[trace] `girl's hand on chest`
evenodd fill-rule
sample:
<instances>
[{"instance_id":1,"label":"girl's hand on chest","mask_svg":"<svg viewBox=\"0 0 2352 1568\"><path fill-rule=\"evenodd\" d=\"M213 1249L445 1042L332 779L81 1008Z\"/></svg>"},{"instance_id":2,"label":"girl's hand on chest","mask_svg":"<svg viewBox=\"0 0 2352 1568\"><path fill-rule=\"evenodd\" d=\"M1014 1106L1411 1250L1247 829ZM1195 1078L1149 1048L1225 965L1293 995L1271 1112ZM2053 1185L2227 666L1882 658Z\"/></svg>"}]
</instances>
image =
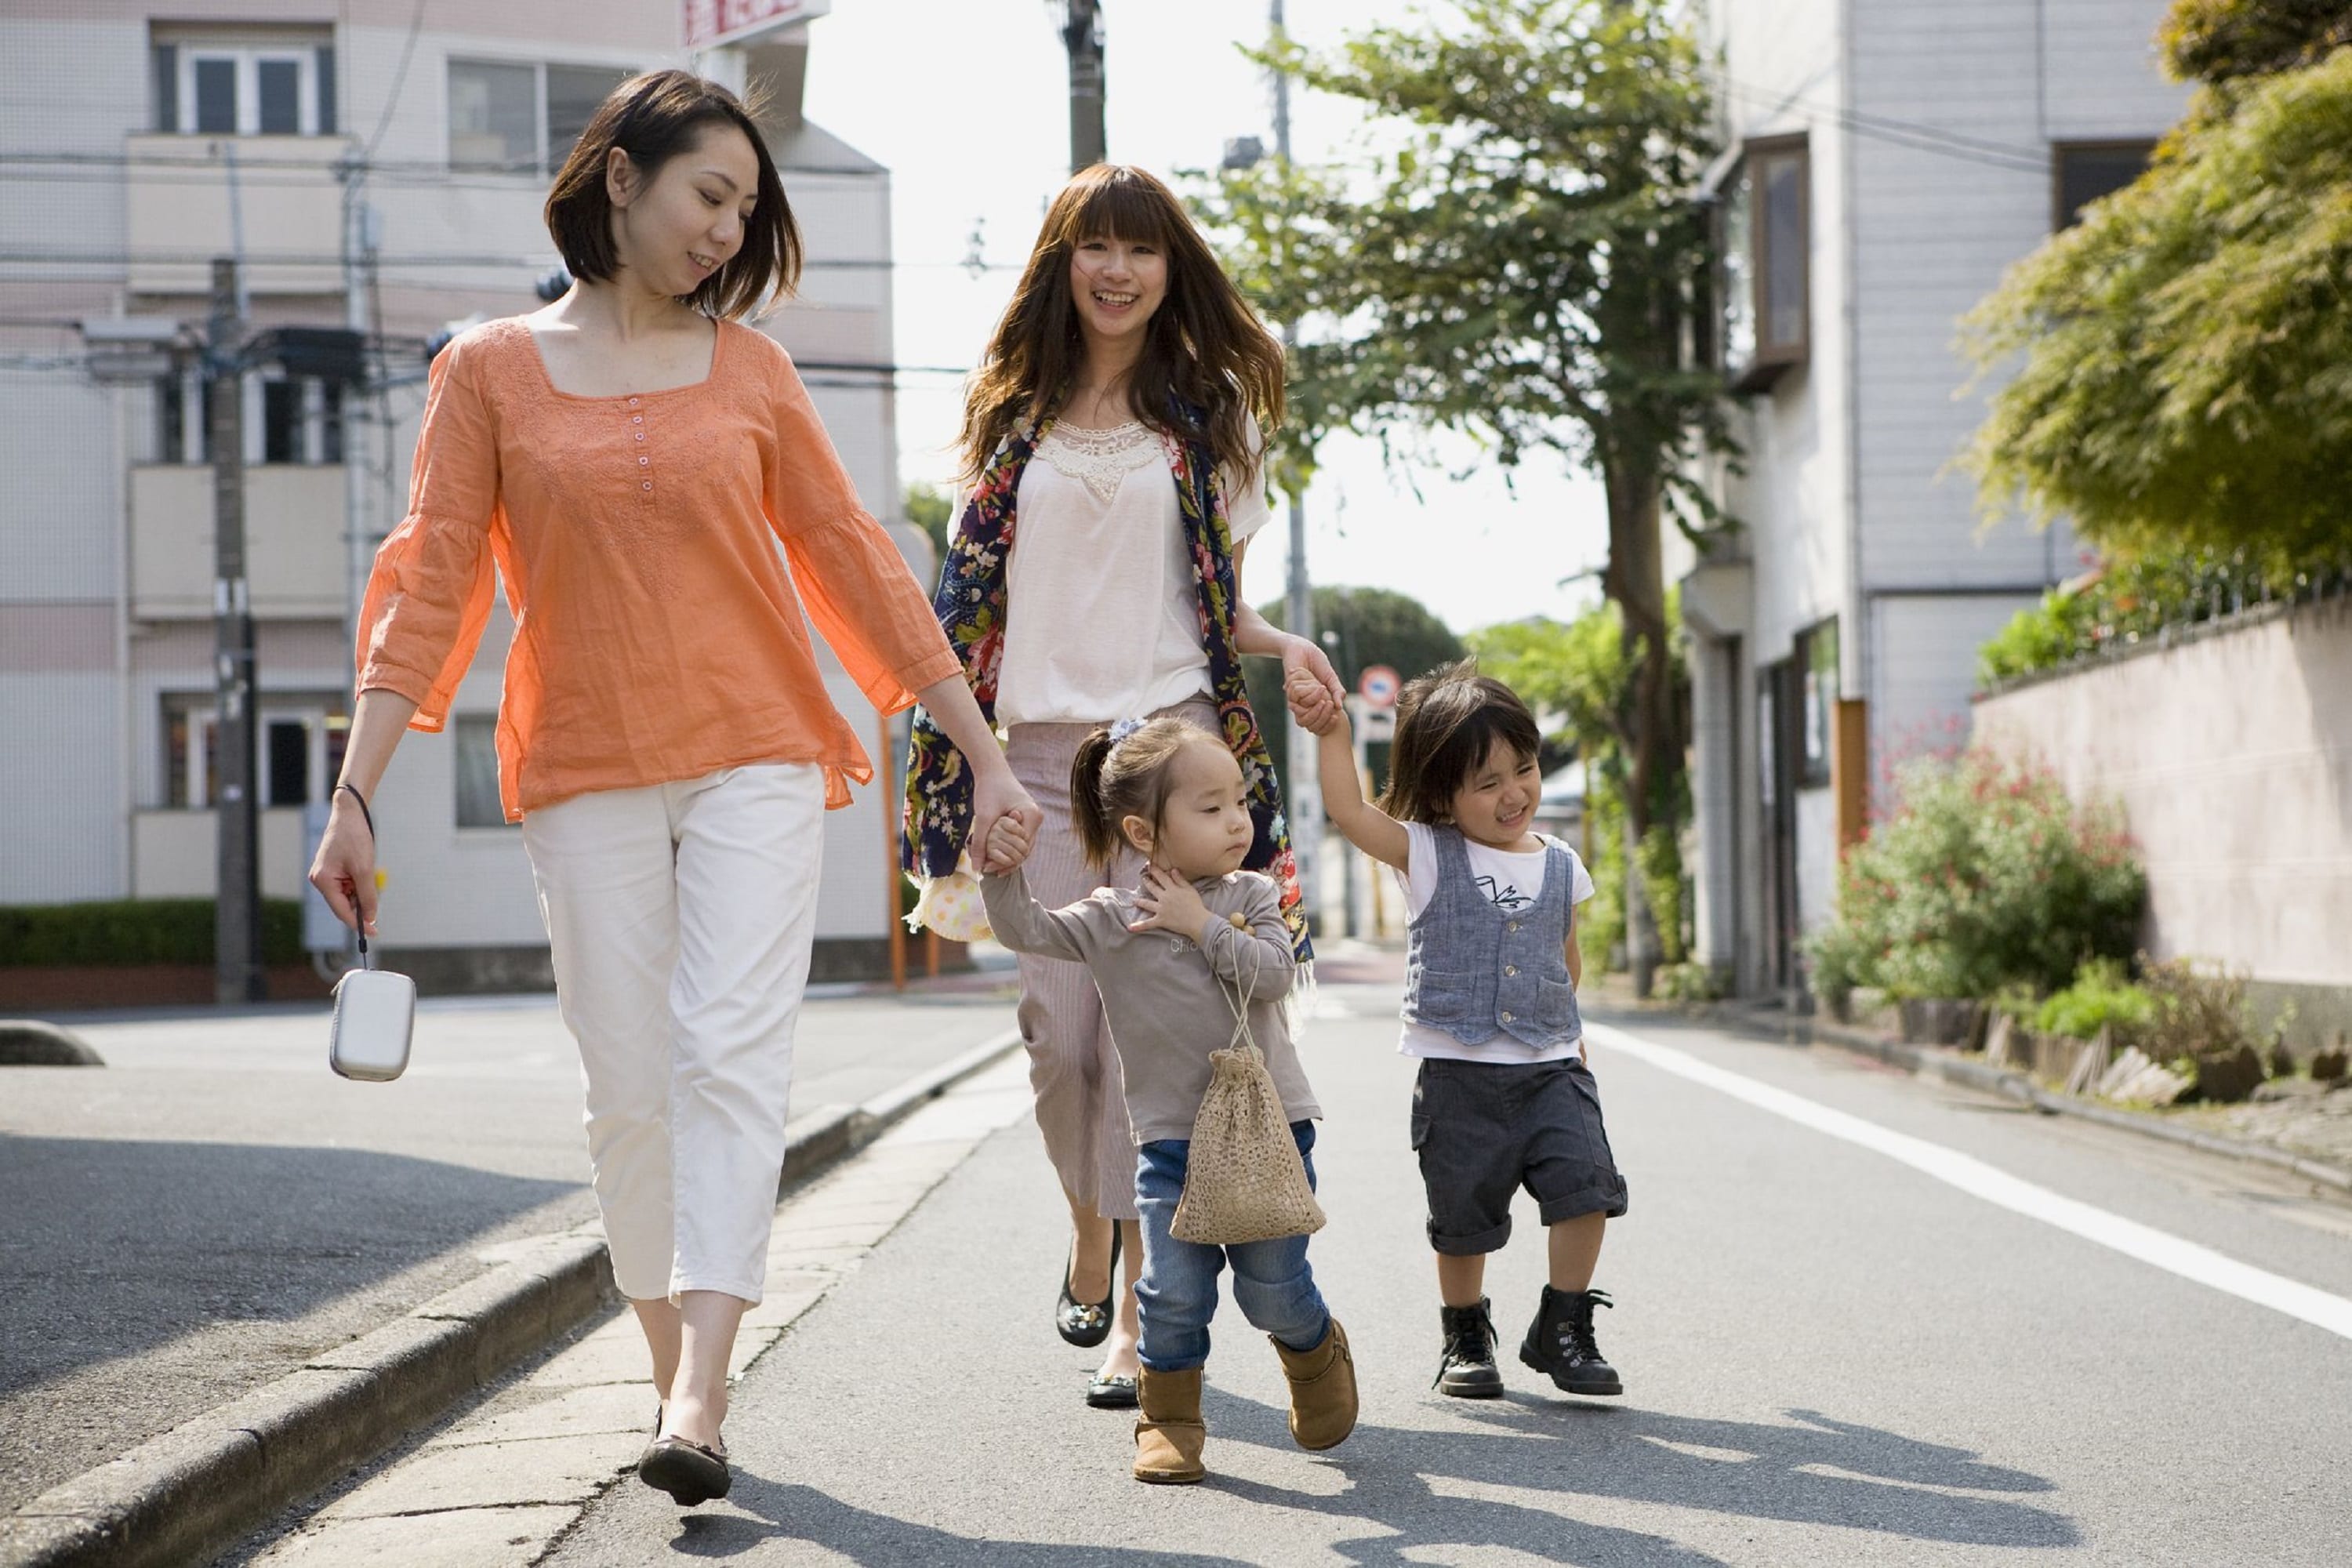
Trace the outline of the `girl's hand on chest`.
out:
<instances>
[{"instance_id":1,"label":"girl's hand on chest","mask_svg":"<svg viewBox=\"0 0 2352 1568\"><path fill-rule=\"evenodd\" d=\"M1187 937L1201 931L1208 917L1207 908L1191 881L1174 870L1155 865L1146 865L1135 903L1145 917L1129 924L1129 930L1137 933L1159 930Z\"/></svg>"}]
</instances>

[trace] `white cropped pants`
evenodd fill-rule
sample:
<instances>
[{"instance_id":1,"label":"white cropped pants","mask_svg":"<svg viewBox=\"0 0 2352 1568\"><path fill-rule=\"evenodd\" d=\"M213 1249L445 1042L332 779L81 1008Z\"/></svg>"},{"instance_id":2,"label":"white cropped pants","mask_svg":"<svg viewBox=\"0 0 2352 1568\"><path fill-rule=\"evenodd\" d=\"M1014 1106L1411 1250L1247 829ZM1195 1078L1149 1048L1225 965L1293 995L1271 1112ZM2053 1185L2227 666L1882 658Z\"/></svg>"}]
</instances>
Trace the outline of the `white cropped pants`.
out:
<instances>
[{"instance_id":1,"label":"white cropped pants","mask_svg":"<svg viewBox=\"0 0 2352 1568\"><path fill-rule=\"evenodd\" d=\"M586 794L529 814L521 827L551 942L560 1011L581 1052L590 1163L619 1290L639 1301L712 1289L756 1303L761 1299L767 1247L784 1152L794 1026L809 969L824 833L823 775L814 766L763 763L663 785Z\"/></svg>"}]
</instances>

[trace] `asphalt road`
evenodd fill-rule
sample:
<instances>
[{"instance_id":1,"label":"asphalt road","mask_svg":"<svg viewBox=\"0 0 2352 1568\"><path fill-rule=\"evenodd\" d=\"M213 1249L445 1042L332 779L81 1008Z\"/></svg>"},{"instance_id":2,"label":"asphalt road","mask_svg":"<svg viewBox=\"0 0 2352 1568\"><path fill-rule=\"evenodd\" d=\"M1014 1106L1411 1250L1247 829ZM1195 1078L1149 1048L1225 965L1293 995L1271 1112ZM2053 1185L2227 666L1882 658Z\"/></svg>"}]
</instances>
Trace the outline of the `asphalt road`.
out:
<instances>
[{"instance_id":1,"label":"asphalt road","mask_svg":"<svg viewBox=\"0 0 2352 1568\"><path fill-rule=\"evenodd\" d=\"M0 1512L478 1274L499 1242L563 1228L592 1215L576 1055L549 997L424 1003L409 1071L394 1084L349 1083L325 1067L325 1009L273 1008L226 1017L202 1014L74 1026L109 1061L105 1068L0 1068ZM1007 1028L1011 1007L987 988L904 997L821 993L805 1005L797 1039L793 1116L868 1100Z\"/></svg>"},{"instance_id":2,"label":"asphalt road","mask_svg":"<svg viewBox=\"0 0 2352 1568\"><path fill-rule=\"evenodd\" d=\"M594 1568L717 1557L737 1564L1461 1563L1874 1563L2341 1564L2352 1561L2344 1465L2352 1436L2352 1210L2265 1173L1924 1083L1831 1050L1803 1050L1641 1019L1595 1055L1633 1213L1612 1226L1598 1282L1618 1299L1600 1334L1629 1390L1622 1401L1570 1401L1507 1358L1507 1400L1479 1405L1433 1395L1437 1316L1404 1118L1412 1066L1392 1055L1394 988L1331 985L1302 1055L1329 1116L1318 1151L1330 1226L1313 1244L1318 1278L1354 1340L1364 1394L1363 1425L1342 1448L1308 1457L1288 1444L1275 1356L1227 1303L1209 1369L1209 1482L1194 1489L1144 1488L1128 1479L1128 1417L1080 1405L1090 1354L1060 1344L1047 1321L1065 1237L1034 1129L1020 1123L992 1138L750 1370L727 1428L739 1472L730 1500L686 1514L630 1479L609 1489L543 1561ZM1541 1284L1542 1244L1523 1200L1520 1238L1489 1268L1499 1327L1515 1345Z\"/></svg>"}]
</instances>

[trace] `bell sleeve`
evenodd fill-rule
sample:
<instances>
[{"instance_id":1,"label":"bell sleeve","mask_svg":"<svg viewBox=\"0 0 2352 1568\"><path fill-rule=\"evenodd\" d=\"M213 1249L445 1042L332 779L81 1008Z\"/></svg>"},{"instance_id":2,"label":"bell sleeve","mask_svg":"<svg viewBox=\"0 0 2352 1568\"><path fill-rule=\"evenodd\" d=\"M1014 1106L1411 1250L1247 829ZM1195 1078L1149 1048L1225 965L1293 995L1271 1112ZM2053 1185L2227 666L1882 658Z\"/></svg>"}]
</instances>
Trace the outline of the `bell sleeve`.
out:
<instances>
[{"instance_id":1,"label":"bell sleeve","mask_svg":"<svg viewBox=\"0 0 2352 1568\"><path fill-rule=\"evenodd\" d=\"M775 438L765 476L766 507L771 525L783 544L796 589L814 625L870 702L886 714L909 707L921 689L961 671L961 664L947 642L926 593L909 570L886 530L865 510L796 370L780 351L774 374Z\"/></svg>"},{"instance_id":2,"label":"bell sleeve","mask_svg":"<svg viewBox=\"0 0 2352 1568\"><path fill-rule=\"evenodd\" d=\"M488 532L499 494L499 458L493 426L471 356L479 353L460 339L443 350L430 368L427 395L414 461L409 511L377 552L359 622L358 690L389 689L418 704L410 727L433 732L444 729L459 683L473 658L490 614L495 580Z\"/></svg>"}]
</instances>

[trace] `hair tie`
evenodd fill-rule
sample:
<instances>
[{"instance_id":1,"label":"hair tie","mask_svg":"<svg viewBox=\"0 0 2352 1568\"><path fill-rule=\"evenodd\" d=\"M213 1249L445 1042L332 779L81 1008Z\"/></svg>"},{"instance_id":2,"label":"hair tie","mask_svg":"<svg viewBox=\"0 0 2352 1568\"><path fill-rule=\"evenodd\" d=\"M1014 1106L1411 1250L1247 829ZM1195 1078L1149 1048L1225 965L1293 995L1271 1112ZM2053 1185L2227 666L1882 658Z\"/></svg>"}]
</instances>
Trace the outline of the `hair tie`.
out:
<instances>
[{"instance_id":1,"label":"hair tie","mask_svg":"<svg viewBox=\"0 0 2352 1568\"><path fill-rule=\"evenodd\" d=\"M1111 744L1115 747L1136 733L1145 726L1148 720L1131 717L1118 720L1110 726L1108 734Z\"/></svg>"}]
</instances>

